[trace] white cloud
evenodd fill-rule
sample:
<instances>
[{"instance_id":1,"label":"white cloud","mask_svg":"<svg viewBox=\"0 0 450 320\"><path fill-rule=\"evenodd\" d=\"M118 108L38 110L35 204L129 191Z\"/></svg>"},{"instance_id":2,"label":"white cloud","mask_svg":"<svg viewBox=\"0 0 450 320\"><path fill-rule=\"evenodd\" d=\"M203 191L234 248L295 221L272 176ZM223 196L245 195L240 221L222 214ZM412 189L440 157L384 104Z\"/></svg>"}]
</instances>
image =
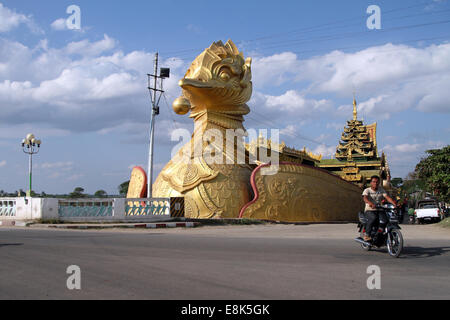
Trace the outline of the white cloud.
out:
<instances>
[{"instance_id":1,"label":"white cloud","mask_svg":"<svg viewBox=\"0 0 450 320\"><path fill-rule=\"evenodd\" d=\"M18 27L19 25L24 24L34 33L44 33L34 22L31 16L26 16L23 14L18 13L4 6L0 2L0 33L8 32Z\"/></svg>"},{"instance_id":2,"label":"white cloud","mask_svg":"<svg viewBox=\"0 0 450 320\"><path fill-rule=\"evenodd\" d=\"M424 48L416 48L400 45L387 44L382 46L371 47L354 53L347 53L335 51L320 57L315 57L302 62L303 73L299 74L299 77L313 80L312 88L322 92L351 92L354 85L359 90L376 90L379 85L385 86L394 84L398 82L450 70L450 44L434 45Z\"/></svg>"},{"instance_id":3,"label":"white cloud","mask_svg":"<svg viewBox=\"0 0 450 320\"><path fill-rule=\"evenodd\" d=\"M404 144L394 145L385 145L384 150L388 152L405 153L410 153L425 152L426 150L438 148L437 149L444 147L444 143L440 141L428 141L424 143L407 144L409 143Z\"/></svg>"},{"instance_id":4,"label":"white cloud","mask_svg":"<svg viewBox=\"0 0 450 320\"><path fill-rule=\"evenodd\" d=\"M71 170L74 164L73 162L56 162L54 163L44 163L39 166L43 169L58 169Z\"/></svg>"},{"instance_id":5,"label":"white cloud","mask_svg":"<svg viewBox=\"0 0 450 320\"><path fill-rule=\"evenodd\" d=\"M320 154L324 157L322 158L329 158L336 154L336 147L331 146L327 146L323 144L315 148L312 152L315 154Z\"/></svg>"},{"instance_id":6,"label":"white cloud","mask_svg":"<svg viewBox=\"0 0 450 320\"><path fill-rule=\"evenodd\" d=\"M385 150L389 151L393 151L397 152L406 153L416 152L420 150L422 147L422 145L420 144L399 144L401 145L390 146L392 145L387 145L385 148Z\"/></svg>"},{"instance_id":7,"label":"white cloud","mask_svg":"<svg viewBox=\"0 0 450 320\"><path fill-rule=\"evenodd\" d=\"M78 54L84 56L98 56L103 53L111 50L116 47L117 43L115 39L109 37L105 34L103 39L99 41L95 42L91 42L88 40L84 40L76 42L72 42L67 45L65 49L65 52L70 55L73 54Z\"/></svg>"},{"instance_id":8,"label":"white cloud","mask_svg":"<svg viewBox=\"0 0 450 320\"><path fill-rule=\"evenodd\" d=\"M288 125L287 127L281 130L280 131L280 135L286 135L292 138L294 138L297 133L297 129L296 126L292 125Z\"/></svg>"},{"instance_id":9,"label":"white cloud","mask_svg":"<svg viewBox=\"0 0 450 320\"><path fill-rule=\"evenodd\" d=\"M295 73L301 66L296 54L289 52L281 53L266 57L259 57L255 58L252 64L252 72L254 85L258 88L267 85L280 85L290 80L295 77Z\"/></svg>"},{"instance_id":10,"label":"white cloud","mask_svg":"<svg viewBox=\"0 0 450 320\"><path fill-rule=\"evenodd\" d=\"M66 19L62 18L56 20L51 24L51 28L58 31L66 30L67 28Z\"/></svg>"},{"instance_id":11,"label":"white cloud","mask_svg":"<svg viewBox=\"0 0 450 320\"><path fill-rule=\"evenodd\" d=\"M13 11L6 7L5 8L1 2L0 5L0 32L7 32L17 27L21 24L23 23L27 23L29 20L29 18L22 14L19 14Z\"/></svg>"},{"instance_id":12,"label":"white cloud","mask_svg":"<svg viewBox=\"0 0 450 320\"><path fill-rule=\"evenodd\" d=\"M52 127L56 130L75 132L98 131L109 128L113 128L125 123L143 124L148 122L149 114L149 98L146 88L147 74L153 64L153 54L141 51L134 51L126 54L117 48L117 41L105 35L102 40L96 41L84 40L70 43L61 49L50 48L46 40L41 41L36 47L30 48L20 43L0 38L0 104L9 106L0 116L1 122L20 124L26 122L30 112L34 115L34 126ZM184 70L183 61L175 58L160 64L172 68L172 76L165 84L169 99L175 98L180 90L177 85L177 80L181 78ZM168 117L166 113L160 118Z\"/></svg>"},{"instance_id":13,"label":"white cloud","mask_svg":"<svg viewBox=\"0 0 450 320\"><path fill-rule=\"evenodd\" d=\"M255 92L249 104L253 113L262 114L269 120L266 121L273 123L272 121L277 119L284 118L285 121L283 125L284 126L290 122L288 121L294 121L297 125L300 119L304 120L317 118L326 114L327 113L333 113L332 102L329 100L323 99L319 100L307 98L304 94L294 90L289 90L278 96L264 94L260 92Z\"/></svg>"},{"instance_id":14,"label":"white cloud","mask_svg":"<svg viewBox=\"0 0 450 320\"><path fill-rule=\"evenodd\" d=\"M360 103L361 112L368 115L386 119L393 113L399 112L409 109L416 109L423 112L429 112L450 113L450 91L446 88L450 87L450 42L438 45L432 45L422 48L417 48L404 45L389 44L371 47L354 53L345 53L341 51L334 51L324 55L301 60L294 54L289 52L256 59L253 67L255 86L269 84L274 87L286 84L305 83L301 95L306 96L312 93L319 94L334 94L340 96L348 96L356 89L358 95L364 97ZM290 105L294 104L286 100L282 102ZM297 96L292 100L301 103ZM289 93L286 98L293 95Z\"/></svg>"},{"instance_id":15,"label":"white cloud","mask_svg":"<svg viewBox=\"0 0 450 320\"><path fill-rule=\"evenodd\" d=\"M34 114L33 130L41 137L46 133L52 135L65 135L72 132L97 132L103 134L116 133L126 137L120 142L146 143L148 139L149 101L146 85L146 73L151 72L154 57L152 53L141 51L124 52L120 50L118 41L105 34L99 41L85 40L72 42L61 48L51 47L45 38L34 47L29 47L16 41L0 39L0 105L10 106L0 114L0 123L10 123L7 128L0 128L0 132L15 138L27 131L28 114ZM350 95L354 85L361 97L360 110L361 115L387 119L393 113L415 108L421 112L450 112L450 44L434 45L423 48L414 48L402 45L388 44L351 53L335 52L302 60L294 53L286 52L266 57L256 57L252 67L255 92L249 104L252 112L246 119L249 123L265 127L279 128L285 136L314 142L301 134L305 123L322 120L328 129L342 130L346 122L338 123L337 118L351 114L351 104L339 106L333 102L333 95ZM165 81L169 104L180 92L177 83L187 68L187 62L176 58L171 58L160 64L172 68L171 78ZM176 116L163 111L157 123L162 128L173 128L173 118L184 123L177 125L192 129L192 120ZM158 130L158 143L170 144L170 130ZM325 144L315 149L327 155L335 153L325 143L326 136L318 142ZM57 19L51 26L56 29L62 26L63 19Z\"/></svg>"},{"instance_id":16,"label":"white cloud","mask_svg":"<svg viewBox=\"0 0 450 320\"><path fill-rule=\"evenodd\" d=\"M4 160L0 162L0 168L6 166L7 162Z\"/></svg>"},{"instance_id":17,"label":"white cloud","mask_svg":"<svg viewBox=\"0 0 450 320\"><path fill-rule=\"evenodd\" d=\"M434 149L439 149L445 146L447 144L441 141L436 141L428 140L428 141L409 143L394 145L387 145L382 149L385 153L392 172L394 176L399 177L397 176L404 177L410 172L414 171L415 167L420 160L424 157L427 150Z\"/></svg>"}]
</instances>

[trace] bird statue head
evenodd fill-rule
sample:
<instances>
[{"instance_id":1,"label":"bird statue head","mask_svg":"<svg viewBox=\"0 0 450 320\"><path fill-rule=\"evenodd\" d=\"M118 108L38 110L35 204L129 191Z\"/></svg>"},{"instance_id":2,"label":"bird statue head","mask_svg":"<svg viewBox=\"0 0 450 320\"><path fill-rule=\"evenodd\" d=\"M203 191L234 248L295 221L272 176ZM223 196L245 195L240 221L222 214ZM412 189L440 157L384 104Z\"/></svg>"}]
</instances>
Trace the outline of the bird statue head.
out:
<instances>
[{"instance_id":1,"label":"bird statue head","mask_svg":"<svg viewBox=\"0 0 450 320\"><path fill-rule=\"evenodd\" d=\"M177 114L185 114L190 110L194 113L206 111L232 112L241 110L248 110L246 104L250 99L252 94L251 69L252 58L244 59L243 53L241 53L230 39L225 45L221 41L215 42L198 56L192 63L184 78L179 81L180 86L183 90L183 96L177 99L174 103L174 109Z\"/></svg>"}]
</instances>

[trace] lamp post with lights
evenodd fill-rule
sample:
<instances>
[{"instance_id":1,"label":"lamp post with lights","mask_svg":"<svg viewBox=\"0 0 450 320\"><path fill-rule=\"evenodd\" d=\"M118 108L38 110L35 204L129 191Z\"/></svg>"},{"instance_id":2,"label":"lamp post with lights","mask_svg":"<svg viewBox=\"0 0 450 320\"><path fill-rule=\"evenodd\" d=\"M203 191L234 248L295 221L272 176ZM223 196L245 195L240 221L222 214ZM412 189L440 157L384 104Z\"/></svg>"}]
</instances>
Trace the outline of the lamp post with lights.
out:
<instances>
[{"instance_id":1,"label":"lamp post with lights","mask_svg":"<svg viewBox=\"0 0 450 320\"><path fill-rule=\"evenodd\" d=\"M32 159L33 155L38 154L41 146L42 145L42 141L35 138L34 134L28 134L24 140L22 142L22 146L24 153L29 155L29 189L27 192L27 196L31 198L32 188Z\"/></svg>"}]
</instances>

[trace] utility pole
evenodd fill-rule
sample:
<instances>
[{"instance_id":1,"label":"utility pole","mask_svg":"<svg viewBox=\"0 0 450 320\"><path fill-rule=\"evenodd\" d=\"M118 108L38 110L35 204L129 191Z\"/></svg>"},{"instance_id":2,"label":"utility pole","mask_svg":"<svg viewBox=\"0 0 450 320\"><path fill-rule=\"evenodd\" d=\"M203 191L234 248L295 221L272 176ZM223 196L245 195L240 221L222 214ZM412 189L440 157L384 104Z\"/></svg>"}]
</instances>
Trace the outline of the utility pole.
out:
<instances>
[{"instance_id":1,"label":"utility pole","mask_svg":"<svg viewBox=\"0 0 450 320\"><path fill-rule=\"evenodd\" d=\"M148 169L147 173L148 177L147 186L147 198L152 198L153 169L153 162L154 140L154 132L156 116L160 113L159 103L161 99L162 94L164 94L163 87L163 79L169 78L170 73L170 69L166 68L161 68L161 72L158 77L158 71L159 55L160 54L156 53L154 63L154 74L148 74L148 87L152 104L152 108L150 126L150 141L148 163ZM160 85L158 89L158 79L161 79ZM159 92L159 97L157 96Z\"/></svg>"}]
</instances>

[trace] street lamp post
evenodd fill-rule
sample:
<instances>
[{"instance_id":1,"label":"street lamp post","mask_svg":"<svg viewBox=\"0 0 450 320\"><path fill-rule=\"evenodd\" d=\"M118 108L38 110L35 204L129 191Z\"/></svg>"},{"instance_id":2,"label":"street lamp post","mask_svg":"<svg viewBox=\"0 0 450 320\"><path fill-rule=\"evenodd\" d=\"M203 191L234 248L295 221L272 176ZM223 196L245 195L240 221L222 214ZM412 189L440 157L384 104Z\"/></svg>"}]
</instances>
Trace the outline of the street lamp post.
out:
<instances>
[{"instance_id":1,"label":"street lamp post","mask_svg":"<svg viewBox=\"0 0 450 320\"><path fill-rule=\"evenodd\" d=\"M29 155L29 189L27 193L27 197L31 197L32 195L32 156L39 153L40 148L42 143L42 141L35 138L34 134L28 134L24 140L22 142L22 146L24 153Z\"/></svg>"}]
</instances>

